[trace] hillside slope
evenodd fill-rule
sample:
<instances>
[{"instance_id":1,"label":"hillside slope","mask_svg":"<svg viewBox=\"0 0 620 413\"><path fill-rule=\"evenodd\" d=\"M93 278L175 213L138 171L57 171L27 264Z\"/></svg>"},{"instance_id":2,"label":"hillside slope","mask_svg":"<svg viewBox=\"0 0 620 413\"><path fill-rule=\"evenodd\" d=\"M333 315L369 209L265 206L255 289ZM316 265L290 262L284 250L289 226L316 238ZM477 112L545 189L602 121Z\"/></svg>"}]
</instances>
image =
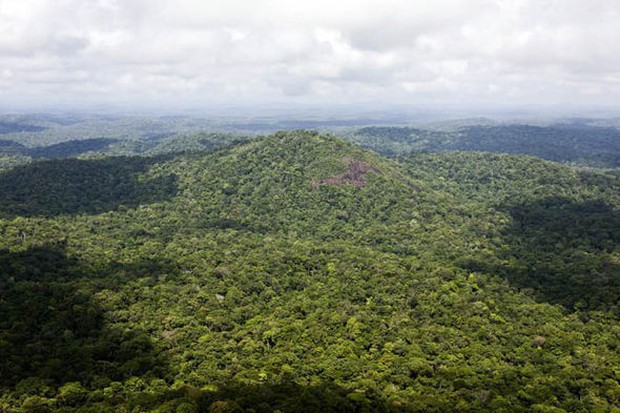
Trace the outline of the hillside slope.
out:
<instances>
[{"instance_id":1,"label":"hillside slope","mask_svg":"<svg viewBox=\"0 0 620 413\"><path fill-rule=\"evenodd\" d=\"M52 162L28 165L0 175L4 203L0 204L0 385L0 411L86 411L231 412L360 411L429 412L461 411L518 412L541 411L614 411L620 408L618 294L618 178L605 175L585 176L564 167L527 157L455 153L418 156L396 163L336 138L304 132L278 134L210 153L158 158L123 168L128 194L85 192L84 207L73 205L75 190L98 171L114 177L114 161ZM49 199L27 215L18 211L34 194L6 183L49 167L50 176L69 182L38 190L37 199ZM565 274L573 287L567 295L539 277L555 279ZM582 220L575 226L547 224L549 214L559 219ZM77 167L93 170L75 176L60 171ZM561 271L551 272L551 260L562 260ZM567 246L554 253L557 242Z\"/></svg>"}]
</instances>

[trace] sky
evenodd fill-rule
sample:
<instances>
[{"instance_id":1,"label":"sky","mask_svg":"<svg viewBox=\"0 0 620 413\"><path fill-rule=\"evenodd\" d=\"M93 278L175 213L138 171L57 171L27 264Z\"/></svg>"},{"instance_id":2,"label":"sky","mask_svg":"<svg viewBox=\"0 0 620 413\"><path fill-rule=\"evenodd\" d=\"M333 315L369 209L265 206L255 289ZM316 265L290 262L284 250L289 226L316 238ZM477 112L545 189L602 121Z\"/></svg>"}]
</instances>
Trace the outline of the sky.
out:
<instances>
[{"instance_id":1,"label":"sky","mask_svg":"<svg viewBox=\"0 0 620 413\"><path fill-rule=\"evenodd\" d=\"M611 0L175 0L0 0L0 105L18 106L127 104L153 106L282 105L291 107L340 105L382 107L393 105L494 107L536 105L620 106L620 1Z\"/></svg>"}]
</instances>

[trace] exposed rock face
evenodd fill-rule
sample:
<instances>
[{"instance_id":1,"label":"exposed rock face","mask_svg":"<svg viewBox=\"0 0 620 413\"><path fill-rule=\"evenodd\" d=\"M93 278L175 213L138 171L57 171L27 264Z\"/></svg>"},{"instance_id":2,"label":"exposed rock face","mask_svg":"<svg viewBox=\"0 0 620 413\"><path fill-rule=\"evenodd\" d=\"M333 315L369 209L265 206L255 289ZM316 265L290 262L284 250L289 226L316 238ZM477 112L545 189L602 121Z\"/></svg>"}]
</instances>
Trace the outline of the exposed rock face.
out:
<instances>
[{"instance_id":1,"label":"exposed rock face","mask_svg":"<svg viewBox=\"0 0 620 413\"><path fill-rule=\"evenodd\" d=\"M315 188L322 184L337 185L350 184L358 188L364 187L366 184L365 175L369 172L373 172L378 174L382 174L380 170L365 162L354 158L345 157L340 160L349 167L346 172L336 177L320 179L312 182L312 186Z\"/></svg>"}]
</instances>

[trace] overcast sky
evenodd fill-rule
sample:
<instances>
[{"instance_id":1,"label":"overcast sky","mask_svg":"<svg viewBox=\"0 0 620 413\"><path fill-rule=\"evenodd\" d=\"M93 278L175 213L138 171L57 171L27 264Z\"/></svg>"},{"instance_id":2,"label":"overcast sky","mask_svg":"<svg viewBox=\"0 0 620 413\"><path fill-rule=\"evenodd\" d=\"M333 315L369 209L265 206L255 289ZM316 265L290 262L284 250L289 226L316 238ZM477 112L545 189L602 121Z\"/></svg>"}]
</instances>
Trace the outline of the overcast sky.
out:
<instances>
[{"instance_id":1,"label":"overcast sky","mask_svg":"<svg viewBox=\"0 0 620 413\"><path fill-rule=\"evenodd\" d=\"M0 0L0 100L4 105L34 103L103 103L128 102L138 104L186 105L282 103L296 105L366 104L379 106L394 103L416 105L507 105L576 103L582 105L617 105L620 101L620 1L616 0Z\"/></svg>"}]
</instances>

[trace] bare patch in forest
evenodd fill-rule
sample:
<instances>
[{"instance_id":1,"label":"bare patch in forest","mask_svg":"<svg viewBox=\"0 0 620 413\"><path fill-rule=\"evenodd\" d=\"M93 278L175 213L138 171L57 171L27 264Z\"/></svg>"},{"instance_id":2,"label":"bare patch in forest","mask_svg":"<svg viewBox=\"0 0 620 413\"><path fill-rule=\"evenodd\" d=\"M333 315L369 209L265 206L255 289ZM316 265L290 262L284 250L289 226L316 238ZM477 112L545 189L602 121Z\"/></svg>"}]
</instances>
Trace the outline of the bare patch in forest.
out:
<instances>
[{"instance_id":1,"label":"bare patch in forest","mask_svg":"<svg viewBox=\"0 0 620 413\"><path fill-rule=\"evenodd\" d=\"M368 172L373 172L378 174L382 174L380 170L365 162L354 158L344 157L340 161L349 167L346 172L336 177L320 179L312 181L312 187L317 188L322 184L337 185L350 184L357 188L365 187L366 183L365 176Z\"/></svg>"}]
</instances>

